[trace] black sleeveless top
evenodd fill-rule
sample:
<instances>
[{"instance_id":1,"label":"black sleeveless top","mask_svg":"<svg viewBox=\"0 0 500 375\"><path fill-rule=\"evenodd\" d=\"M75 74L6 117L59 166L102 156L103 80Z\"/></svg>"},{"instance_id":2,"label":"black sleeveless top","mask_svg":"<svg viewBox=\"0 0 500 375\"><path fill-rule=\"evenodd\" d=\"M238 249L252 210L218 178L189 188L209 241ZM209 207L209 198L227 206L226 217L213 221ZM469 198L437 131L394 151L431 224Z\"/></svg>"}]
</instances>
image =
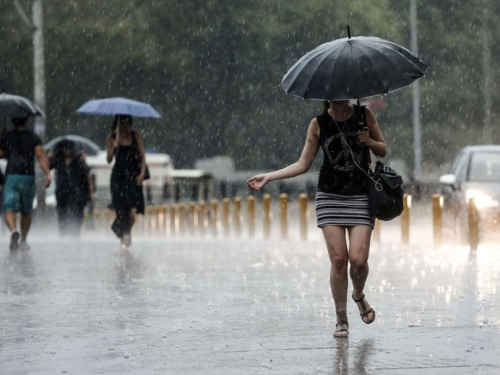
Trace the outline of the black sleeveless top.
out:
<instances>
[{"instance_id":1,"label":"black sleeveless top","mask_svg":"<svg viewBox=\"0 0 500 375\"><path fill-rule=\"evenodd\" d=\"M358 107L354 105L354 111L352 115L348 120L335 123L327 111L317 117L320 129L320 142L324 156L322 165L320 169L318 183L318 190L323 192L349 196L356 195L367 195L367 182L365 173L358 168L354 162L354 159L358 165L366 171L369 164L369 154L364 146L360 143L356 132L361 129L358 118ZM352 155L349 150L343 143L343 138L352 151ZM364 111L363 107L360 111Z\"/></svg>"},{"instance_id":2,"label":"black sleeveless top","mask_svg":"<svg viewBox=\"0 0 500 375\"><path fill-rule=\"evenodd\" d=\"M124 146L120 145L114 149L115 157L115 163L112 172L112 179L116 179L134 181L140 173L141 169L141 156L138 144L136 138L136 133L131 130L132 143L128 146ZM113 134L111 138L115 139L117 135Z\"/></svg>"}]
</instances>

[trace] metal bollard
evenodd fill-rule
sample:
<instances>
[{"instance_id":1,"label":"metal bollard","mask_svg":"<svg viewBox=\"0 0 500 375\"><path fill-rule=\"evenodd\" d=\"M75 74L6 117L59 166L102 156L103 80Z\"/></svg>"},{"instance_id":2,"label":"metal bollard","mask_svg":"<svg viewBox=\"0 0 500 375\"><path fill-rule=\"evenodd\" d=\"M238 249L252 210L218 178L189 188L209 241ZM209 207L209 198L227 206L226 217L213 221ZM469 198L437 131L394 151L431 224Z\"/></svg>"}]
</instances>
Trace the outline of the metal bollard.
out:
<instances>
[{"instance_id":1,"label":"metal bollard","mask_svg":"<svg viewBox=\"0 0 500 375\"><path fill-rule=\"evenodd\" d=\"M196 231L198 224L198 217L196 208L196 204L194 202L190 202L189 205L189 231L193 236L196 232Z\"/></svg>"},{"instance_id":2,"label":"metal bollard","mask_svg":"<svg viewBox=\"0 0 500 375\"><path fill-rule=\"evenodd\" d=\"M159 231L162 235L163 234L167 232L167 217L168 209L167 205L164 204L159 207L159 224L158 222L159 227Z\"/></svg>"},{"instance_id":3,"label":"metal bollard","mask_svg":"<svg viewBox=\"0 0 500 375\"><path fill-rule=\"evenodd\" d=\"M176 204L172 204L170 207L170 234L173 236L178 234L179 223L178 216L178 208Z\"/></svg>"},{"instance_id":4,"label":"metal bollard","mask_svg":"<svg viewBox=\"0 0 500 375\"><path fill-rule=\"evenodd\" d=\"M442 244L442 224L443 202L443 197L439 194L433 194L432 197L433 224L434 244L435 247L440 247Z\"/></svg>"},{"instance_id":5,"label":"metal bollard","mask_svg":"<svg viewBox=\"0 0 500 375\"><path fill-rule=\"evenodd\" d=\"M235 197L234 202L234 227L235 235L238 237L242 236L241 235L241 226L242 222L241 213L241 207L242 199L239 197Z\"/></svg>"},{"instance_id":6,"label":"metal bollard","mask_svg":"<svg viewBox=\"0 0 500 375\"><path fill-rule=\"evenodd\" d=\"M93 216L95 224L94 228L96 229L96 232L100 232L103 226L101 225L100 221L101 213L99 209L94 209Z\"/></svg>"},{"instance_id":7,"label":"metal bollard","mask_svg":"<svg viewBox=\"0 0 500 375\"><path fill-rule=\"evenodd\" d=\"M199 208L198 212L199 228L200 235L204 236L206 231L207 221L207 217L206 202L202 200L199 203L198 208Z\"/></svg>"},{"instance_id":8,"label":"metal bollard","mask_svg":"<svg viewBox=\"0 0 500 375\"><path fill-rule=\"evenodd\" d=\"M380 243L381 235L381 222L377 219L375 219L374 228L372 232L372 236L373 240L374 243L378 244Z\"/></svg>"},{"instance_id":9,"label":"metal bollard","mask_svg":"<svg viewBox=\"0 0 500 375\"><path fill-rule=\"evenodd\" d=\"M280 201L280 229L281 237L282 239L286 239L288 234L288 196L285 192L279 195Z\"/></svg>"},{"instance_id":10,"label":"metal bollard","mask_svg":"<svg viewBox=\"0 0 500 375\"><path fill-rule=\"evenodd\" d=\"M156 233L158 233L160 228L160 218L161 210L159 205L155 205L154 208L154 214L153 227L153 231Z\"/></svg>"},{"instance_id":11,"label":"metal bollard","mask_svg":"<svg viewBox=\"0 0 500 375\"><path fill-rule=\"evenodd\" d=\"M475 201L472 197L469 201L468 211L469 221L469 242L471 250L476 251L478 247L479 243L479 217Z\"/></svg>"},{"instance_id":12,"label":"metal bollard","mask_svg":"<svg viewBox=\"0 0 500 375\"><path fill-rule=\"evenodd\" d=\"M271 208L271 198L270 194L264 194L262 198L263 202L263 206L264 216L263 220L264 232L264 237L266 238L270 238L271 232L271 219L272 215Z\"/></svg>"},{"instance_id":13,"label":"metal bollard","mask_svg":"<svg viewBox=\"0 0 500 375\"><path fill-rule=\"evenodd\" d=\"M254 237L255 235L255 197L253 196L248 196L247 200L248 208L248 229L249 237Z\"/></svg>"},{"instance_id":14,"label":"metal bollard","mask_svg":"<svg viewBox=\"0 0 500 375\"><path fill-rule=\"evenodd\" d=\"M222 223L224 236L228 237L230 232L230 199L225 197L222 201Z\"/></svg>"},{"instance_id":15,"label":"metal bollard","mask_svg":"<svg viewBox=\"0 0 500 375\"><path fill-rule=\"evenodd\" d=\"M214 199L212 200L211 201L211 228L212 234L215 238L216 237L218 236L218 232L219 212L219 204L218 200Z\"/></svg>"},{"instance_id":16,"label":"metal bollard","mask_svg":"<svg viewBox=\"0 0 500 375\"><path fill-rule=\"evenodd\" d=\"M187 216L187 212L186 205L184 204L179 204L179 232L181 235L185 235L186 231Z\"/></svg>"},{"instance_id":17,"label":"metal bollard","mask_svg":"<svg viewBox=\"0 0 500 375\"><path fill-rule=\"evenodd\" d=\"M308 198L307 194L304 194L304 193L299 195L299 211L300 221L299 219L300 227L300 235L303 240L307 239L308 219Z\"/></svg>"},{"instance_id":18,"label":"metal bollard","mask_svg":"<svg viewBox=\"0 0 500 375\"><path fill-rule=\"evenodd\" d=\"M404 194L403 201L404 210L401 216L401 230L402 236L401 234L402 242L403 244L407 244L409 243L410 233L410 218L411 200L411 196L407 194Z\"/></svg>"}]
</instances>

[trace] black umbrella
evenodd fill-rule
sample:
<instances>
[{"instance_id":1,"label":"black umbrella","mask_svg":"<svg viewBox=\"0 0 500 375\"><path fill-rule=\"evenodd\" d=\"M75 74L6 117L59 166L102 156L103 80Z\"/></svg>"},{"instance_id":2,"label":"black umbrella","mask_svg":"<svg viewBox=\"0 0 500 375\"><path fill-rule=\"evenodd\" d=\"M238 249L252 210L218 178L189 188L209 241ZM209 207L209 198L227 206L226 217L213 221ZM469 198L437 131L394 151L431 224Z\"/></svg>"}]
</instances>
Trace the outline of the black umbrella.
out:
<instances>
[{"instance_id":1,"label":"black umbrella","mask_svg":"<svg viewBox=\"0 0 500 375\"><path fill-rule=\"evenodd\" d=\"M375 37L351 37L349 32L349 37L332 41L321 45L298 60L284 76L281 85L287 93L306 99L335 100L359 99L387 93L409 85L416 80L424 75L428 67L418 58L405 48L395 43Z\"/></svg>"},{"instance_id":2,"label":"black umbrella","mask_svg":"<svg viewBox=\"0 0 500 375\"><path fill-rule=\"evenodd\" d=\"M0 96L0 117L20 118L27 117L42 116L44 117L45 115L41 109L32 101L24 97L2 93Z\"/></svg>"}]
</instances>

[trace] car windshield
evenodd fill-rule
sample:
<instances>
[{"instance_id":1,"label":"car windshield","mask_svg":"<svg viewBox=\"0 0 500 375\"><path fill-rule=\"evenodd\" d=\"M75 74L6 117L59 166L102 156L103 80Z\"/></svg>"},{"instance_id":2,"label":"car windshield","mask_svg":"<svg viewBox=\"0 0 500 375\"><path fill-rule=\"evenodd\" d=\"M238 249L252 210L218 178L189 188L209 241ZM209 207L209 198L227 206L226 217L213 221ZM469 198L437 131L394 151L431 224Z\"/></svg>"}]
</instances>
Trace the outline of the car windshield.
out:
<instances>
[{"instance_id":1,"label":"car windshield","mask_svg":"<svg viewBox=\"0 0 500 375\"><path fill-rule=\"evenodd\" d=\"M469 165L468 181L479 182L500 182L500 152L477 152L472 154L470 166Z\"/></svg>"}]
</instances>

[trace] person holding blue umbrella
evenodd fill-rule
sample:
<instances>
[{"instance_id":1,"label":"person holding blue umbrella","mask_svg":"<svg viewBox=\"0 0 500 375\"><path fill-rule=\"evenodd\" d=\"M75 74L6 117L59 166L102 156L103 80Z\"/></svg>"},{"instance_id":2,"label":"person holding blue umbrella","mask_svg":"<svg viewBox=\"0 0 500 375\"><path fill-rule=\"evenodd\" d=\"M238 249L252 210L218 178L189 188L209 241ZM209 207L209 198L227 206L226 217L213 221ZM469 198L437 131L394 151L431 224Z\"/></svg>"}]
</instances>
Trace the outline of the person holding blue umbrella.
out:
<instances>
[{"instance_id":1,"label":"person holding blue umbrella","mask_svg":"<svg viewBox=\"0 0 500 375\"><path fill-rule=\"evenodd\" d=\"M133 117L143 117L158 118L162 117L149 104L125 98L117 98L97 99L89 101L79 108L76 112L97 115L110 115L114 116L111 133L107 136L106 143L107 161L114 164L111 177L110 185L112 205L116 213L116 218L111 227L113 231L120 239L122 248L128 248L131 244L131 233L137 214L143 214L145 206L142 184L144 180L148 178L148 172L145 160L145 152L141 133L132 130Z\"/></svg>"},{"instance_id":2,"label":"person holding blue umbrella","mask_svg":"<svg viewBox=\"0 0 500 375\"><path fill-rule=\"evenodd\" d=\"M133 121L131 116L127 115L116 115L112 127L112 132L108 136L106 140L107 161L110 163L115 160L112 172L110 186L113 207L116 213L116 218L111 227L114 232L121 241L122 248L128 248L131 244L131 233L135 220L137 214L144 214L144 198L142 185L146 175L145 152L142 137L139 133L132 130Z\"/></svg>"}]
</instances>

